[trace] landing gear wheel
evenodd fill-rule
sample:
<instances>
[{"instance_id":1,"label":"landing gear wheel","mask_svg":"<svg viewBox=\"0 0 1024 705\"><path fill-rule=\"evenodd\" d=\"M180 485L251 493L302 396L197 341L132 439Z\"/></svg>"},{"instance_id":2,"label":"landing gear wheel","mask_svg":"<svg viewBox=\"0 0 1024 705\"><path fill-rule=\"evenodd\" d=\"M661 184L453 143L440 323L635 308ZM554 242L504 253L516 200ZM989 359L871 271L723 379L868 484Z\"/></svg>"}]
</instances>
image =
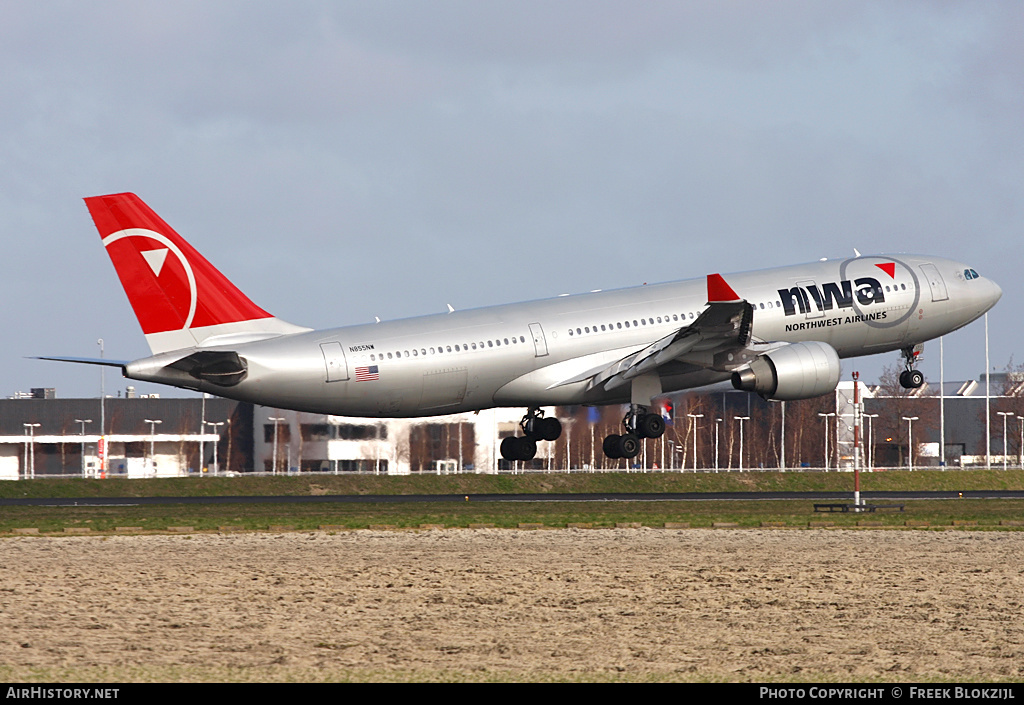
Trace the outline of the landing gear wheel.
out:
<instances>
[{"instance_id":1,"label":"landing gear wheel","mask_svg":"<svg viewBox=\"0 0 1024 705\"><path fill-rule=\"evenodd\" d=\"M618 437L617 450L622 458L630 459L635 457L639 454L640 448L640 441L638 437L632 433L628 433Z\"/></svg>"},{"instance_id":2,"label":"landing gear wheel","mask_svg":"<svg viewBox=\"0 0 1024 705\"><path fill-rule=\"evenodd\" d=\"M539 410L531 408L520 424L525 436L531 437L537 440L553 441L558 439L562 432L562 426L560 421L554 417L543 417Z\"/></svg>"},{"instance_id":3,"label":"landing gear wheel","mask_svg":"<svg viewBox=\"0 0 1024 705\"><path fill-rule=\"evenodd\" d=\"M537 444L536 440L530 437L523 437L518 439L518 451L519 455L518 459L522 461L527 461L531 460L536 456L537 448Z\"/></svg>"},{"instance_id":4,"label":"landing gear wheel","mask_svg":"<svg viewBox=\"0 0 1024 705\"><path fill-rule=\"evenodd\" d=\"M502 439L500 446L500 451L502 456L505 460L512 461L517 460L517 453L518 445L517 438L513 436L510 436Z\"/></svg>"},{"instance_id":5,"label":"landing gear wheel","mask_svg":"<svg viewBox=\"0 0 1024 705\"><path fill-rule=\"evenodd\" d=\"M510 436L503 439L500 448L501 454L504 459L510 461L528 461L533 459L536 455L537 447L536 442L533 438L527 437L514 437Z\"/></svg>"},{"instance_id":6,"label":"landing gear wheel","mask_svg":"<svg viewBox=\"0 0 1024 705\"><path fill-rule=\"evenodd\" d=\"M555 441L561 436L562 430L562 426L559 420L553 417L542 418L537 420L537 433L541 440L550 441Z\"/></svg>"},{"instance_id":7,"label":"landing gear wheel","mask_svg":"<svg viewBox=\"0 0 1024 705\"><path fill-rule=\"evenodd\" d=\"M656 438L660 437L664 434L666 427L665 422L660 414L645 414L639 418L637 424L636 435L641 438Z\"/></svg>"},{"instance_id":8,"label":"landing gear wheel","mask_svg":"<svg viewBox=\"0 0 1024 705\"><path fill-rule=\"evenodd\" d=\"M622 457L619 452L619 446L620 436L613 434L606 437L603 442L603 450L606 456L610 459L618 459Z\"/></svg>"},{"instance_id":9,"label":"landing gear wheel","mask_svg":"<svg viewBox=\"0 0 1024 705\"><path fill-rule=\"evenodd\" d=\"M918 389L923 386L925 379L923 374L921 371L914 369L910 369L900 373L899 380L901 386L906 389Z\"/></svg>"}]
</instances>

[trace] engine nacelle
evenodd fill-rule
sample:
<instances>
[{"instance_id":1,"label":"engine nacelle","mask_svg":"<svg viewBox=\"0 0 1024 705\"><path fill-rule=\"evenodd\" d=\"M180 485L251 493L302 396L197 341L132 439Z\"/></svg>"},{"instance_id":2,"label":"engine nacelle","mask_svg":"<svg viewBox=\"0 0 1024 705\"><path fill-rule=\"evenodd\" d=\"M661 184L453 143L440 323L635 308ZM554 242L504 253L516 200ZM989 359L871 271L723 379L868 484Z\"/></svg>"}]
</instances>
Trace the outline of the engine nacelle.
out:
<instances>
[{"instance_id":1,"label":"engine nacelle","mask_svg":"<svg viewBox=\"0 0 1024 705\"><path fill-rule=\"evenodd\" d=\"M840 378L840 362L836 350L824 342L811 341L791 344L755 358L748 367L733 373L732 384L736 389L756 392L764 398L781 401L806 399L820 396L834 391Z\"/></svg>"}]
</instances>

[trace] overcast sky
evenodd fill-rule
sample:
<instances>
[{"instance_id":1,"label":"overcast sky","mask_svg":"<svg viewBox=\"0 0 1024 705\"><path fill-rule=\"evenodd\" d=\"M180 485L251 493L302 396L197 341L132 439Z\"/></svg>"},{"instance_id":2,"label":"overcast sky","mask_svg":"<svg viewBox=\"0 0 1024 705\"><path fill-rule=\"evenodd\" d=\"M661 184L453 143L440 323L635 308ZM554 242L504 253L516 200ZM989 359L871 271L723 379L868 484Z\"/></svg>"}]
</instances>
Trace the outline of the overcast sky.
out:
<instances>
[{"instance_id":1,"label":"overcast sky","mask_svg":"<svg viewBox=\"0 0 1024 705\"><path fill-rule=\"evenodd\" d=\"M24 358L41 354L96 356L103 337L107 358L132 359L150 354L81 198L120 191L135 191L262 307L295 324L328 327L513 301L774 266L870 252L926 253L962 260L1002 286L1005 296L990 315L992 366L1024 361L1024 326L1020 325L1024 158L1024 2L690 2L512 1L228 2L63 2L0 0L0 288L4 304L0 397L33 387L56 387L60 397L98 396L97 369ZM975 378L985 370L982 321L946 338L946 378ZM844 362L870 381L898 354ZM938 380L938 344L931 344L921 369ZM106 374L108 393L127 385L113 369ZM178 390L136 383L138 389L179 396Z\"/></svg>"}]
</instances>

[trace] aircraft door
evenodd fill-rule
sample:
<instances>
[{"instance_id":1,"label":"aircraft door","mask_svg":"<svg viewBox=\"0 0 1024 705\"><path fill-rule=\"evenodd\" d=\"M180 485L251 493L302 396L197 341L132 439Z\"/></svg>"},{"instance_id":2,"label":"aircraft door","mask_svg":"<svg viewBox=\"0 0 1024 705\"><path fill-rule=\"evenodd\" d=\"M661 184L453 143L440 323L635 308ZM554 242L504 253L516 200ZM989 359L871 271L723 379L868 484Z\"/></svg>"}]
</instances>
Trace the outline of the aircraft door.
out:
<instances>
[{"instance_id":1,"label":"aircraft door","mask_svg":"<svg viewBox=\"0 0 1024 705\"><path fill-rule=\"evenodd\" d=\"M337 342L320 343L320 345L326 366L326 382L344 381L349 379L349 372L346 357L342 345Z\"/></svg>"},{"instance_id":2,"label":"aircraft door","mask_svg":"<svg viewBox=\"0 0 1024 705\"><path fill-rule=\"evenodd\" d=\"M946 287L939 271L933 264L927 263L919 266L929 284L931 292L931 297L933 302L944 301L948 299L948 295Z\"/></svg>"},{"instance_id":3,"label":"aircraft door","mask_svg":"<svg viewBox=\"0 0 1024 705\"><path fill-rule=\"evenodd\" d=\"M542 327L540 323L530 323L529 327L531 331L535 347L535 356L539 357L548 356L548 349L545 336Z\"/></svg>"}]
</instances>

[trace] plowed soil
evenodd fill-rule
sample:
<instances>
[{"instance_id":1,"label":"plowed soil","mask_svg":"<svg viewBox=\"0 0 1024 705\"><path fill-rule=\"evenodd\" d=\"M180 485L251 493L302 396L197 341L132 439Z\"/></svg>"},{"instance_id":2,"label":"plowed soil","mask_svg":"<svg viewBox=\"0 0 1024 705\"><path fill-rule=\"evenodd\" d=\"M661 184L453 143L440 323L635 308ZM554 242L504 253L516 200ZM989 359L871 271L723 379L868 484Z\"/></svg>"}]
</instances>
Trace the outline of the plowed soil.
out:
<instances>
[{"instance_id":1,"label":"plowed soil","mask_svg":"<svg viewBox=\"0 0 1024 705\"><path fill-rule=\"evenodd\" d=\"M13 681L284 680L624 680L813 681L1024 680L1024 533L979 531L703 530L622 529L618 530L479 530L88 537L13 537L0 540L0 674Z\"/></svg>"}]
</instances>

